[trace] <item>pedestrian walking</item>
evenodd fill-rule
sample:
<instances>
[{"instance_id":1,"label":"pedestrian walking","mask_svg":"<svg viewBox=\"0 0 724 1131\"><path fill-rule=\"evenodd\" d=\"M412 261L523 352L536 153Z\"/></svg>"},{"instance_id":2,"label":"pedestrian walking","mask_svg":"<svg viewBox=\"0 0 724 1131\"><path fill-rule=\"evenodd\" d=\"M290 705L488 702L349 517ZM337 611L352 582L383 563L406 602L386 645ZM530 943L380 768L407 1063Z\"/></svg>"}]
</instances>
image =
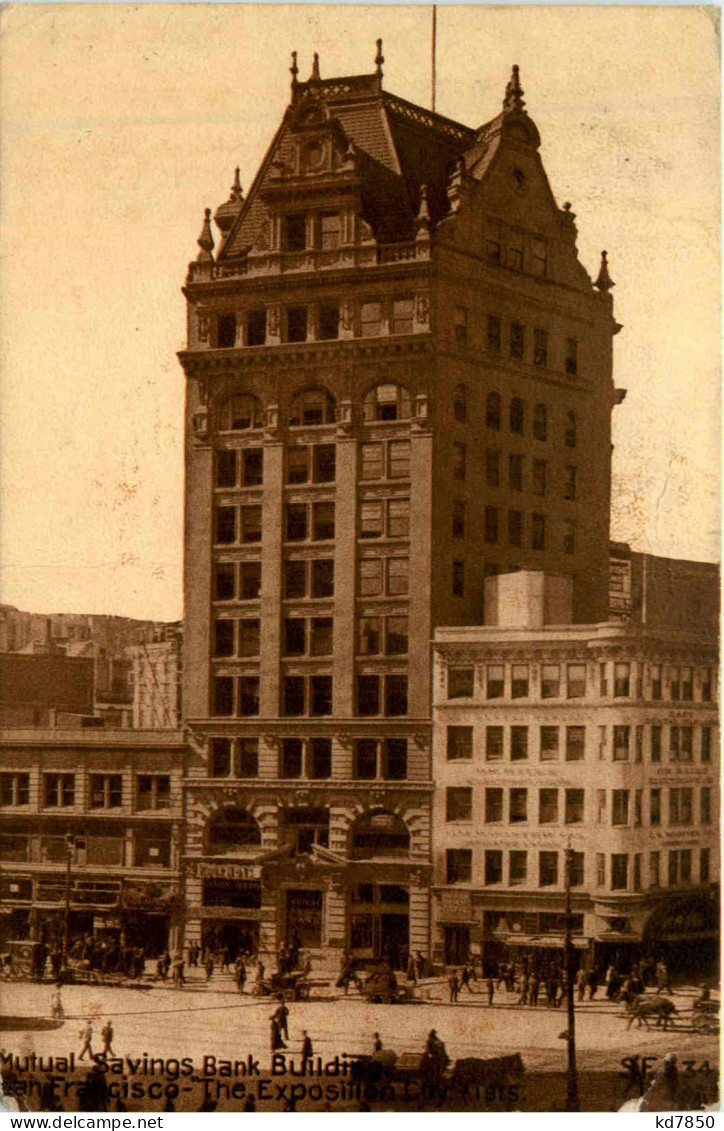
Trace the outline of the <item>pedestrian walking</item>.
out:
<instances>
[{"instance_id":1,"label":"pedestrian walking","mask_svg":"<svg viewBox=\"0 0 724 1131\"><path fill-rule=\"evenodd\" d=\"M205 965L206 975L206 981L209 982L213 976L214 968L214 959L211 952L207 958Z\"/></svg>"},{"instance_id":2,"label":"pedestrian walking","mask_svg":"<svg viewBox=\"0 0 724 1131\"><path fill-rule=\"evenodd\" d=\"M380 1037L379 1032L373 1032L373 1052L376 1053L381 1052L383 1048L383 1043Z\"/></svg>"},{"instance_id":3,"label":"pedestrian walking","mask_svg":"<svg viewBox=\"0 0 724 1131\"><path fill-rule=\"evenodd\" d=\"M530 978L529 985L529 1000L528 1004L536 1008L538 1004L539 986L539 979L537 974L533 973Z\"/></svg>"},{"instance_id":4,"label":"pedestrian walking","mask_svg":"<svg viewBox=\"0 0 724 1131\"><path fill-rule=\"evenodd\" d=\"M301 1055L302 1061L302 1068L303 1072L308 1061L311 1065L313 1054L313 1046L312 1041L308 1034L307 1030L303 1030L303 1035Z\"/></svg>"},{"instance_id":5,"label":"pedestrian walking","mask_svg":"<svg viewBox=\"0 0 724 1131\"><path fill-rule=\"evenodd\" d=\"M247 976L246 968L242 958L238 958L236 962L236 982L238 991L242 994L244 993L244 987Z\"/></svg>"},{"instance_id":6,"label":"pedestrian walking","mask_svg":"<svg viewBox=\"0 0 724 1131\"><path fill-rule=\"evenodd\" d=\"M416 965L414 955L410 953L407 960L406 969L406 977L408 982L417 983Z\"/></svg>"},{"instance_id":7,"label":"pedestrian walking","mask_svg":"<svg viewBox=\"0 0 724 1131\"><path fill-rule=\"evenodd\" d=\"M450 993L450 1003L456 1003L458 1000L460 986L456 971L453 970L449 975L448 982Z\"/></svg>"},{"instance_id":8,"label":"pedestrian walking","mask_svg":"<svg viewBox=\"0 0 724 1131\"><path fill-rule=\"evenodd\" d=\"M287 1047L282 1038L279 1024L276 1011L270 1018L270 1048L272 1055L278 1050Z\"/></svg>"},{"instance_id":9,"label":"pedestrian walking","mask_svg":"<svg viewBox=\"0 0 724 1131\"><path fill-rule=\"evenodd\" d=\"M486 980L486 986L488 1002L489 1007L493 1005L494 994L495 986L493 977L487 977Z\"/></svg>"},{"instance_id":10,"label":"pedestrian walking","mask_svg":"<svg viewBox=\"0 0 724 1131\"><path fill-rule=\"evenodd\" d=\"M581 1004L584 1000L586 984L587 979L583 967L580 967L576 974L577 1001Z\"/></svg>"},{"instance_id":11,"label":"pedestrian walking","mask_svg":"<svg viewBox=\"0 0 724 1131\"><path fill-rule=\"evenodd\" d=\"M287 1041L289 1040L288 1023L289 1010L285 1003L284 998L282 994L278 994L277 999L279 1003L274 1015L277 1019L280 1032Z\"/></svg>"},{"instance_id":12,"label":"pedestrian walking","mask_svg":"<svg viewBox=\"0 0 724 1131\"><path fill-rule=\"evenodd\" d=\"M671 994L670 979L668 969L662 958L656 965L656 980L657 990L660 994L666 992Z\"/></svg>"},{"instance_id":13,"label":"pedestrian walking","mask_svg":"<svg viewBox=\"0 0 724 1131\"><path fill-rule=\"evenodd\" d=\"M85 1026L79 1031L79 1038L83 1044L78 1059L83 1060L86 1052L87 1051L91 1060L93 1060L94 1056L92 1048L93 1032L92 1022L88 1020Z\"/></svg>"},{"instance_id":14,"label":"pedestrian walking","mask_svg":"<svg viewBox=\"0 0 724 1131\"><path fill-rule=\"evenodd\" d=\"M112 1048L112 1043L114 1035L114 1031L112 1023L109 1018L101 1030L101 1036L103 1043L102 1053L106 1055L116 1056Z\"/></svg>"},{"instance_id":15,"label":"pedestrian walking","mask_svg":"<svg viewBox=\"0 0 724 1131\"><path fill-rule=\"evenodd\" d=\"M529 976L526 970L521 974L519 996L517 1004L521 1005L525 1005L528 1003L529 983Z\"/></svg>"},{"instance_id":16,"label":"pedestrian walking","mask_svg":"<svg viewBox=\"0 0 724 1131\"><path fill-rule=\"evenodd\" d=\"M462 968L460 982L460 989L465 988L472 994L472 990L470 986L470 972L468 966L466 965Z\"/></svg>"},{"instance_id":17,"label":"pedestrian walking","mask_svg":"<svg viewBox=\"0 0 724 1131\"><path fill-rule=\"evenodd\" d=\"M61 998L61 986L59 982L55 987L51 1001L51 1017L58 1019L63 1019L65 1016L64 1010Z\"/></svg>"},{"instance_id":18,"label":"pedestrian walking","mask_svg":"<svg viewBox=\"0 0 724 1131\"><path fill-rule=\"evenodd\" d=\"M596 970L592 968L588 975L589 1000L593 1001L597 992L599 983L598 978L598 974Z\"/></svg>"}]
</instances>

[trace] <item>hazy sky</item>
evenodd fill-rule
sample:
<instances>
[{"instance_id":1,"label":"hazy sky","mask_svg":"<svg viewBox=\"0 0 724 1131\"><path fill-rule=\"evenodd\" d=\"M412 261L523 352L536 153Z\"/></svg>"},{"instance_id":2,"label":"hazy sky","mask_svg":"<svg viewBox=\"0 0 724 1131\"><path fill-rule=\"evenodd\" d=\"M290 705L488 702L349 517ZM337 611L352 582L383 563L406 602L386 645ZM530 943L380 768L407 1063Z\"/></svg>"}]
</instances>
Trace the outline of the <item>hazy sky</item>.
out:
<instances>
[{"instance_id":1,"label":"hazy sky","mask_svg":"<svg viewBox=\"0 0 724 1131\"><path fill-rule=\"evenodd\" d=\"M289 99L289 52L297 49L303 79L318 49L323 76L372 72L376 37L384 37L385 88L415 102L430 105L430 8L417 7L197 5L18 5L0 12L0 187L0 405L2 409L0 600L34 611L86 611L175 620L182 614L182 372L174 354L184 343L184 301L180 291L188 261L195 257L203 210L226 200L236 164L247 188ZM595 277L601 248L608 249L617 317L626 327L616 339L615 381L629 396L614 414L614 536L656 553L713 560L719 553L719 61L714 8L438 7L438 111L475 127L498 113L512 62L519 63L528 110L542 133L542 155L557 201L574 203L582 262Z\"/></svg>"}]
</instances>

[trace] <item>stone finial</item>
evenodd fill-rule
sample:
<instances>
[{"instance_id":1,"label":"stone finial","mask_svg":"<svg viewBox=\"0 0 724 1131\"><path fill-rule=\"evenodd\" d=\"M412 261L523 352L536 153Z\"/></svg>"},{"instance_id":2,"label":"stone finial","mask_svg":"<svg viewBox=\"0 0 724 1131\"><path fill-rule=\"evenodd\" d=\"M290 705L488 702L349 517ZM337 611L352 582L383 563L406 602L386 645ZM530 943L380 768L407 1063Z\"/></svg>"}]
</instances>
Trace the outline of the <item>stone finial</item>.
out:
<instances>
[{"instance_id":1,"label":"stone finial","mask_svg":"<svg viewBox=\"0 0 724 1131\"><path fill-rule=\"evenodd\" d=\"M243 191L240 179L240 167L236 166L235 171L234 180L231 187L231 191L229 199L230 202L243 202Z\"/></svg>"},{"instance_id":2,"label":"stone finial","mask_svg":"<svg viewBox=\"0 0 724 1131\"><path fill-rule=\"evenodd\" d=\"M297 60L297 51L292 51L291 54L292 64L290 68L290 72L292 76L291 88L294 95L297 86L298 78L297 78L299 71Z\"/></svg>"},{"instance_id":3,"label":"stone finial","mask_svg":"<svg viewBox=\"0 0 724 1131\"><path fill-rule=\"evenodd\" d=\"M213 255L214 241L211 226L211 209L206 207L204 215L204 220L201 231L197 241L200 250L197 256L197 261L213 261Z\"/></svg>"},{"instance_id":4,"label":"stone finial","mask_svg":"<svg viewBox=\"0 0 724 1131\"><path fill-rule=\"evenodd\" d=\"M416 227L418 234L422 231L429 231L430 225L430 215L428 203L427 186L423 184L420 190L420 203L416 220Z\"/></svg>"},{"instance_id":5,"label":"stone finial","mask_svg":"<svg viewBox=\"0 0 724 1131\"><path fill-rule=\"evenodd\" d=\"M615 284L611 279L609 274L607 256L607 251L603 250L601 254L601 263L598 276L593 286L603 293L607 293Z\"/></svg>"},{"instance_id":6,"label":"stone finial","mask_svg":"<svg viewBox=\"0 0 724 1131\"><path fill-rule=\"evenodd\" d=\"M511 78L507 84L503 106L504 111L510 112L514 110L522 111L525 105L522 97L524 92L520 84L519 66L516 63L512 68Z\"/></svg>"},{"instance_id":7,"label":"stone finial","mask_svg":"<svg viewBox=\"0 0 724 1131\"><path fill-rule=\"evenodd\" d=\"M314 51L312 71L309 81L316 83L320 82L320 77L319 54Z\"/></svg>"},{"instance_id":8,"label":"stone finial","mask_svg":"<svg viewBox=\"0 0 724 1131\"><path fill-rule=\"evenodd\" d=\"M380 38L376 40L376 46L377 50L374 62L375 62L376 72L378 78L381 82L383 75L382 67L385 61L382 51L383 40Z\"/></svg>"}]
</instances>

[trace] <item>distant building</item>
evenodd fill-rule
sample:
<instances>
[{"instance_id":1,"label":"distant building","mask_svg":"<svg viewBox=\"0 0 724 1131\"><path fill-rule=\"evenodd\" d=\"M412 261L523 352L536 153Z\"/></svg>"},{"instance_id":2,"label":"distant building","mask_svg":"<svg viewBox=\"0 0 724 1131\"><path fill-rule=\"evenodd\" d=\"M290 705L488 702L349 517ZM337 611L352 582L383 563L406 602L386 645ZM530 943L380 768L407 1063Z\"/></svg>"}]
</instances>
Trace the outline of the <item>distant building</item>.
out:
<instances>
[{"instance_id":1,"label":"distant building","mask_svg":"<svg viewBox=\"0 0 724 1131\"><path fill-rule=\"evenodd\" d=\"M146 639L126 651L132 665L130 680L133 692L133 727L139 729L177 729L181 724L183 653L183 632L181 623L160 625L143 634Z\"/></svg>"},{"instance_id":2,"label":"distant building","mask_svg":"<svg viewBox=\"0 0 724 1131\"><path fill-rule=\"evenodd\" d=\"M65 718L68 722L81 716L91 717L94 713L94 669L92 659L65 656L61 653L41 654L0 653L0 726L47 726Z\"/></svg>"},{"instance_id":3,"label":"distant building","mask_svg":"<svg viewBox=\"0 0 724 1131\"><path fill-rule=\"evenodd\" d=\"M462 962L478 952L487 968L508 959L561 957L564 927L565 852L570 845L574 940L586 964L601 967L616 959L625 965L647 953L665 955L674 969L711 969L718 955L719 807L719 749L716 605L710 602L719 582L716 566L659 559L645 561L647 576L634 571L631 593L650 612L622 623L571 624L569 579L525 572L491 580L486 605L493 625L441 628L435 633L434 662L434 953L437 961ZM699 611L693 623L689 621L692 600Z\"/></svg>"},{"instance_id":4,"label":"distant building","mask_svg":"<svg viewBox=\"0 0 724 1131\"><path fill-rule=\"evenodd\" d=\"M184 743L180 733L159 735L130 730L0 729L0 940L31 938L58 944L63 934L69 835L71 839L70 941L90 934L119 939L129 945L143 946L150 957L178 944L181 925L181 834Z\"/></svg>"}]
</instances>

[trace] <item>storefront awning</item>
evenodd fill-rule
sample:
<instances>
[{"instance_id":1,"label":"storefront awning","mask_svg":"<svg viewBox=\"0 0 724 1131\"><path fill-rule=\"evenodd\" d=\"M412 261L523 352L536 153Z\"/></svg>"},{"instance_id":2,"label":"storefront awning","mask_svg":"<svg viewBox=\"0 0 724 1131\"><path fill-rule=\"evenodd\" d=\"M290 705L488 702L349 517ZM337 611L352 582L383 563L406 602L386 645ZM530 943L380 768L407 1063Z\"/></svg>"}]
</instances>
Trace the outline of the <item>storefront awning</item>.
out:
<instances>
[{"instance_id":1,"label":"storefront awning","mask_svg":"<svg viewBox=\"0 0 724 1131\"><path fill-rule=\"evenodd\" d=\"M503 937L493 936L498 941L503 942L509 946L537 948L551 948L564 949L565 941L562 936L532 936L528 937L517 934ZM589 944L589 939L578 936L571 939L572 947L585 950ZM492 941L491 936L485 936L484 942Z\"/></svg>"}]
</instances>

